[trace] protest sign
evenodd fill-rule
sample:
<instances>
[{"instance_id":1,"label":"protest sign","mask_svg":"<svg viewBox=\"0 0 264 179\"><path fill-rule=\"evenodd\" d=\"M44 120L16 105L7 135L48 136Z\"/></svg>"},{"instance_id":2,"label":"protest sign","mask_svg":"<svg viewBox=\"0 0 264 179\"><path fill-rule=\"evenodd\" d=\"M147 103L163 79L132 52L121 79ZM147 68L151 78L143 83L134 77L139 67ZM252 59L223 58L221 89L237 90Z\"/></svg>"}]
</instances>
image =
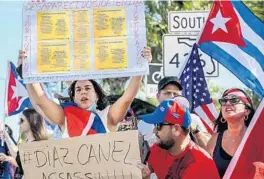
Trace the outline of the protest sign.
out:
<instances>
[{"instance_id":1,"label":"protest sign","mask_svg":"<svg viewBox=\"0 0 264 179\"><path fill-rule=\"evenodd\" d=\"M36 2L25 2L23 8L23 48L28 55L23 64L23 75L25 83L37 82L64 81L87 79L108 78L142 75L148 74L148 62L141 57L141 52L146 45L145 9L143 0L127 1L106 0L98 1L86 1Z\"/></svg>"},{"instance_id":2,"label":"protest sign","mask_svg":"<svg viewBox=\"0 0 264 179\"><path fill-rule=\"evenodd\" d=\"M22 144L19 147L21 161L25 174L25 179L101 179L105 178L109 179L113 178L118 179L120 178L125 179L137 179L142 178L140 169L136 166L136 162L140 162L140 158L138 138L138 131L127 131L123 132L117 132L79 137L56 140L52 140Z\"/></svg>"}]
</instances>

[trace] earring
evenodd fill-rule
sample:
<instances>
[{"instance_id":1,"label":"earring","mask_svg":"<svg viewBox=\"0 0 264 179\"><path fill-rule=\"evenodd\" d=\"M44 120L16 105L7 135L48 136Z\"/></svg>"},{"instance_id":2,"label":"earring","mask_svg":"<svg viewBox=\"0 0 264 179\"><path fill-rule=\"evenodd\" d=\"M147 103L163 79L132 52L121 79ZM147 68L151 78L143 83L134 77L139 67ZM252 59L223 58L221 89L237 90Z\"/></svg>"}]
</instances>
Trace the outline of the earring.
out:
<instances>
[{"instance_id":1,"label":"earring","mask_svg":"<svg viewBox=\"0 0 264 179\"><path fill-rule=\"evenodd\" d=\"M225 123L227 121L223 118L221 118L220 121L221 123Z\"/></svg>"},{"instance_id":2,"label":"earring","mask_svg":"<svg viewBox=\"0 0 264 179\"><path fill-rule=\"evenodd\" d=\"M243 120L247 121L248 120L248 116L245 116L245 119Z\"/></svg>"}]
</instances>

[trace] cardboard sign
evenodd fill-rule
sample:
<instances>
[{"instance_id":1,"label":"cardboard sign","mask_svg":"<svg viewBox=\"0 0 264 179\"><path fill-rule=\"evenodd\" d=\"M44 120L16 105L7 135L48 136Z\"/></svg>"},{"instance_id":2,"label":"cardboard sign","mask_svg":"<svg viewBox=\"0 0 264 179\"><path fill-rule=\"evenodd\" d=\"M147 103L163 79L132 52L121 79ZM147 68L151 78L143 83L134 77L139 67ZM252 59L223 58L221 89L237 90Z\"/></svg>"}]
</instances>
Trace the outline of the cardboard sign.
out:
<instances>
[{"instance_id":1,"label":"cardboard sign","mask_svg":"<svg viewBox=\"0 0 264 179\"><path fill-rule=\"evenodd\" d=\"M22 164L25 174L25 179L113 179L137 179L142 178L141 171L136 165L140 160L140 156L138 138L138 131L127 131L125 132L116 132L105 134L99 134L95 135L71 138L28 143L19 145L19 150Z\"/></svg>"}]
</instances>

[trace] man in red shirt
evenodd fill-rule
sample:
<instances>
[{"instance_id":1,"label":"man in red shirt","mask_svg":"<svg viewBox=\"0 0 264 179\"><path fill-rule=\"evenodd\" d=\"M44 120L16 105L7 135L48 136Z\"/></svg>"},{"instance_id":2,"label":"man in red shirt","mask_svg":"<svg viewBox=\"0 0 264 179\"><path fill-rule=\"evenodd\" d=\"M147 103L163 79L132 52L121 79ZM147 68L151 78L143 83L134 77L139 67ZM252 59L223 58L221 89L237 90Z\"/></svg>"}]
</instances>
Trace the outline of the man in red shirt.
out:
<instances>
[{"instance_id":1,"label":"man in red shirt","mask_svg":"<svg viewBox=\"0 0 264 179\"><path fill-rule=\"evenodd\" d=\"M143 178L148 178L153 171L159 179L220 179L217 169L214 162L208 153L193 142L191 140L189 136L191 121L190 113L189 110L176 101L172 99L167 99L162 102L155 110L152 114L145 115L141 116L142 120L148 123L155 124L155 133L157 138L157 142L151 147L150 154L148 161L148 166L151 172L148 173L143 173Z\"/></svg>"}]
</instances>

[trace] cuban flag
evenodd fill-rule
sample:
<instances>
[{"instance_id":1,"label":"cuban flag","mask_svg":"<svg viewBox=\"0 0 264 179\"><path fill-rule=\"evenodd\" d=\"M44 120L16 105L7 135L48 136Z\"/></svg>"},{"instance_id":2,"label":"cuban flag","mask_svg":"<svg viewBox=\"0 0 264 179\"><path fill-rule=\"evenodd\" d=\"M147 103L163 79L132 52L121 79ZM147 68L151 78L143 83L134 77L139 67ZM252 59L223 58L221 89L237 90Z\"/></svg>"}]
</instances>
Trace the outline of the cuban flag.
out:
<instances>
[{"instance_id":1,"label":"cuban flag","mask_svg":"<svg viewBox=\"0 0 264 179\"><path fill-rule=\"evenodd\" d=\"M212 8L198 42L200 49L216 60L232 72L236 76L247 86L253 90L261 99L264 95L264 23L259 19L240 1L214 1Z\"/></svg>"},{"instance_id":2,"label":"cuban flag","mask_svg":"<svg viewBox=\"0 0 264 179\"><path fill-rule=\"evenodd\" d=\"M62 107L64 111L66 118L66 125L67 125L65 130L67 133L67 137L70 137L83 136L101 133L106 133L106 130L101 119L97 113L89 111L78 107L76 103L72 102L66 102L61 104Z\"/></svg>"},{"instance_id":3,"label":"cuban flag","mask_svg":"<svg viewBox=\"0 0 264 179\"><path fill-rule=\"evenodd\" d=\"M6 117L11 116L17 114L21 112L26 108L32 108L32 106L30 102L26 88L26 87L23 83L21 79L20 81L18 74L17 74L15 65L10 61L8 61L8 70L6 84L6 102L5 107L6 105L5 115Z\"/></svg>"}]
</instances>

